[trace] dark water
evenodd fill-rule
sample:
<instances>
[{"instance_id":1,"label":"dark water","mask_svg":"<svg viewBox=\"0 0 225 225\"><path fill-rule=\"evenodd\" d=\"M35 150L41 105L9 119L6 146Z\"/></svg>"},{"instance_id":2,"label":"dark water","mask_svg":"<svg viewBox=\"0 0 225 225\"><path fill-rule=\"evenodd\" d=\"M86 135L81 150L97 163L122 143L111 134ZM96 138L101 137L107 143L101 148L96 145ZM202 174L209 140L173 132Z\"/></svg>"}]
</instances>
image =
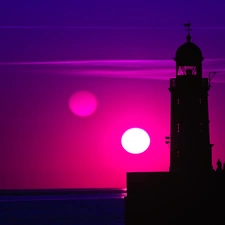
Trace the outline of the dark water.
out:
<instances>
[{"instance_id":1,"label":"dark water","mask_svg":"<svg viewBox=\"0 0 225 225\"><path fill-rule=\"evenodd\" d=\"M125 192L119 189L103 190L82 190L70 192L57 192L33 193L11 194L13 193L1 194L0 199L0 224L3 225L56 225L124 225L124 200Z\"/></svg>"}]
</instances>

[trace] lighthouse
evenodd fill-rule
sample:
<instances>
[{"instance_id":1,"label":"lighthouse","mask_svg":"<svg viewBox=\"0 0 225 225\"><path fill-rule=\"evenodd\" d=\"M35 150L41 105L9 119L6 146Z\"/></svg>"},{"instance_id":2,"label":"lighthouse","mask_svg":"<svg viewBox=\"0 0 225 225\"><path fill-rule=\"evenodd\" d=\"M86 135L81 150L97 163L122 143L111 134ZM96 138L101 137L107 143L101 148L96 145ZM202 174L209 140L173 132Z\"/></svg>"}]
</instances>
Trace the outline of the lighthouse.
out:
<instances>
[{"instance_id":1,"label":"lighthouse","mask_svg":"<svg viewBox=\"0 0 225 225\"><path fill-rule=\"evenodd\" d=\"M174 78L170 79L169 89L171 96L171 109L170 134L166 139L166 143L170 145L170 166L168 172L127 172L127 195L125 198L125 225L170 224L176 225L197 223L202 224L211 224L218 225L225 224L225 218L224 214L225 208L224 204L225 200L225 170L222 171L222 166L220 161L217 162L218 167L215 172L212 167L212 145L210 142L210 137L208 103L208 93L210 89L210 84L211 78L202 78L202 66L203 58L201 50L197 45L192 42L190 32L190 23L184 24L188 32L185 43L178 47L175 57L176 67Z\"/></svg>"},{"instance_id":2,"label":"lighthouse","mask_svg":"<svg viewBox=\"0 0 225 225\"><path fill-rule=\"evenodd\" d=\"M169 90L171 93L171 114L170 157L170 172L195 173L206 173L212 171L212 151L211 153L212 144L210 144L209 118L208 107L208 92L210 88L208 78L202 78L202 64L203 58L201 50L198 46L191 41L190 30L190 23L187 24L184 24L187 28L188 33L186 38L186 42L177 49L175 58L174 59L176 63L176 77L170 79L170 85Z\"/></svg>"}]
</instances>

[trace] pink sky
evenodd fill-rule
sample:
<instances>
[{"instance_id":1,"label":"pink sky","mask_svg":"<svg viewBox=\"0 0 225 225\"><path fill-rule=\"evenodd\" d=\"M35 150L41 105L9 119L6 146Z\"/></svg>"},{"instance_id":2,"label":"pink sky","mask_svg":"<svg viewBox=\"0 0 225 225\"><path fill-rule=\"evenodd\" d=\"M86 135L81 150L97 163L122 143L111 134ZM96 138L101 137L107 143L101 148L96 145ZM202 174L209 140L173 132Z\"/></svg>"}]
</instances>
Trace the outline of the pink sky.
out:
<instances>
[{"instance_id":1,"label":"pink sky","mask_svg":"<svg viewBox=\"0 0 225 225\"><path fill-rule=\"evenodd\" d=\"M113 60L103 61L90 61L18 63L1 64L1 89L0 96L4 106L1 112L2 125L0 129L3 137L1 156L1 163L0 178L4 180L0 185L0 189L29 188L126 188L126 171L168 171L169 165L169 149L165 142L165 136L169 135L170 127L170 106L169 77L175 77L175 63L171 60ZM223 72L219 72L215 77L209 95L209 102L211 141L215 145L213 149L213 163L214 167L218 157L225 162L225 156L223 148L223 134L225 107L221 103L223 102L225 77ZM126 152L121 145L121 138L124 131L133 127L139 127L146 130L151 138L151 144L147 151L139 155L133 155ZM87 90L94 94L98 102L97 110L89 117L81 118L72 113L68 104L69 98L78 90ZM225 59L206 59L203 64L204 76L207 76L210 71L224 71Z\"/></svg>"}]
</instances>

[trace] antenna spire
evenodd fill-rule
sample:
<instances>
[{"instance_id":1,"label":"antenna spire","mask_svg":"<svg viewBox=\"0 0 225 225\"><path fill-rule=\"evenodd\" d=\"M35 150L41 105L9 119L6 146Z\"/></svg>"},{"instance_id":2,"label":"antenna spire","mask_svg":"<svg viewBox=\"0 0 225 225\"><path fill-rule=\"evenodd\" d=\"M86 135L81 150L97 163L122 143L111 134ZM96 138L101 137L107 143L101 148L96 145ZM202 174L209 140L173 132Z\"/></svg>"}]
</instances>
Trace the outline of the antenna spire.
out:
<instances>
[{"instance_id":1,"label":"antenna spire","mask_svg":"<svg viewBox=\"0 0 225 225\"><path fill-rule=\"evenodd\" d=\"M185 28L186 26L186 29L184 30L188 31L187 40L189 42L190 42L191 36L190 35L190 31L193 29L190 28L191 24L188 20L188 23L184 24L183 24Z\"/></svg>"}]
</instances>

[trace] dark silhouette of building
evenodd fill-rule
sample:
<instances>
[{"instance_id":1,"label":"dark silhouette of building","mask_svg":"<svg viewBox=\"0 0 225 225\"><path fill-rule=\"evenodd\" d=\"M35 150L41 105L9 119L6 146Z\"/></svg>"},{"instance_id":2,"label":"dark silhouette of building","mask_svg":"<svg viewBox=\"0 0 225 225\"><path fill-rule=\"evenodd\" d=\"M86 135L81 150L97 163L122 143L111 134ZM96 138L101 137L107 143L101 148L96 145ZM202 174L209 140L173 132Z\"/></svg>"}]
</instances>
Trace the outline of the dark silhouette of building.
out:
<instances>
[{"instance_id":1,"label":"dark silhouette of building","mask_svg":"<svg viewBox=\"0 0 225 225\"><path fill-rule=\"evenodd\" d=\"M175 58L176 64L176 78L170 79L171 105L171 119L170 158L170 171L195 172L211 171L212 167L211 146L209 138L209 126L208 103L208 92L210 88L208 84L208 78L202 78L202 63L203 59L201 50L198 46L191 42L191 37L189 33L187 37L187 42L182 45L177 49Z\"/></svg>"},{"instance_id":2,"label":"dark silhouette of building","mask_svg":"<svg viewBox=\"0 0 225 225\"><path fill-rule=\"evenodd\" d=\"M221 224L225 224L225 209L224 205L225 197L224 173L220 173L222 170L222 163L218 159L216 172L212 168L212 148L213 144L210 143L209 118L208 109L208 92L210 89L210 79L202 77L202 64L203 58L202 53L199 47L191 42L190 29L190 23L184 25L188 30L187 41L177 49L175 58L176 64L176 78L170 79L171 105L171 132L170 136L166 137L166 143L170 145L170 167L169 172L139 172L127 173L127 196L125 199L125 221L126 225L134 224L138 225L147 224L173 224L171 225L182 224L205 223L214 225Z\"/></svg>"}]
</instances>

